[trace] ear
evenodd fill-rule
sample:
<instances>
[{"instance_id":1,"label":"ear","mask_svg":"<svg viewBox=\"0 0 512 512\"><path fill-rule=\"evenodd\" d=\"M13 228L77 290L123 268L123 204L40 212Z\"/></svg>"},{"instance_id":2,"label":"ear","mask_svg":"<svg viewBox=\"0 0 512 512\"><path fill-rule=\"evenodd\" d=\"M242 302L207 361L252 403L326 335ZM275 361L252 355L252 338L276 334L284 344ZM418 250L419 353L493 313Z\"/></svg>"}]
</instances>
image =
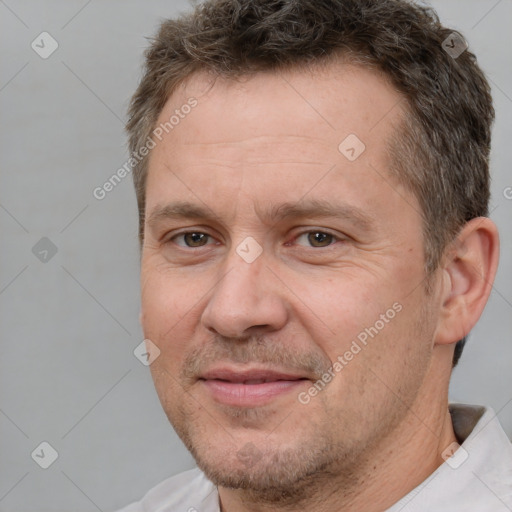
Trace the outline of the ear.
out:
<instances>
[{"instance_id":1,"label":"ear","mask_svg":"<svg viewBox=\"0 0 512 512\"><path fill-rule=\"evenodd\" d=\"M499 237L496 225L487 217L478 217L465 224L455 240L446 250L442 265L442 285L440 301L440 314L435 339L435 344L449 344L454 343L466 336L478 320L490 295L498 264L499 256Z\"/></svg>"}]
</instances>

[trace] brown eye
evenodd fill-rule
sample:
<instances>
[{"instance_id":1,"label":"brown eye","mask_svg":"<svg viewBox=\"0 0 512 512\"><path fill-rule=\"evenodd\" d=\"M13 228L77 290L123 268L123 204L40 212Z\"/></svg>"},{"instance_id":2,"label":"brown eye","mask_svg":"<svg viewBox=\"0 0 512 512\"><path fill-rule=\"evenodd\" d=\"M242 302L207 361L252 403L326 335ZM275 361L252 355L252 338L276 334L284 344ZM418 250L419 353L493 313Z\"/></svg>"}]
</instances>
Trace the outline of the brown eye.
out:
<instances>
[{"instance_id":1,"label":"brown eye","mask_svg":"<svg viewBox=\"0 0 512 512\"><path fill-rule=\"evenodd\" d=\"M325 247L330 246L334 239L333 235L327 233L321 232L311 232L307 234L308 236L308 242L314 247Z\"/></svg>"},{"instance_id":2,"label":"brown eye","mask_svg":"<svg viewBox=\"0 0 512 512\"><path fill-rule=\"evenodd\" d=\"M173 238L179 246L192 248L201 247L207 244L209 237L207 234L198 232L185 232L187 233L182 233Z\"/></svg>"}]
</instances>

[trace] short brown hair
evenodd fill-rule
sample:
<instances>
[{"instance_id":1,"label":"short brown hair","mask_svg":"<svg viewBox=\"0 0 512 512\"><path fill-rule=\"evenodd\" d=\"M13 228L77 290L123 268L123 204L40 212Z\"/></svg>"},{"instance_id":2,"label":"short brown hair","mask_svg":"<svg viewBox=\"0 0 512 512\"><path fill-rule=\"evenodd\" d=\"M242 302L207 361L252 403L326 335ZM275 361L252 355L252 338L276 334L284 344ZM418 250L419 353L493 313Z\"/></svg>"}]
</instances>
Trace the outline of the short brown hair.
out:
<instances>
[{"instance_id":1,"label":"short brown hair","mask_svg":"<svg viewBox=\"0 0 512 512\"><path fill-rule=\"evenodd\" d=\"M315 62L341 54L358 63L381 70L404 96L407 114L402 124L390 138L389 151L392 162L390 172L416 196L421 206L424 220L425 262L427 279L437 267L444 249L466 222L476 217L488 215L490 134L494 115L489 85L473 54L467 50L458 55L448 53L442 42L464 41L459 34L441 25L435 11L407 0L210 0L201 4L190 14L165 21L146 53L144 75L130 105L127 127L130 152L137 153L150 137L165 103L178 86L197 71L208 71L220 76L233 78L262 70L278 70ZM147 158L143 158L134 166L133 175L139 210L139 235L143 239ZM465 340L460 340L455 350L453 364L457 363Z\"/></svg>"}]
</instances>

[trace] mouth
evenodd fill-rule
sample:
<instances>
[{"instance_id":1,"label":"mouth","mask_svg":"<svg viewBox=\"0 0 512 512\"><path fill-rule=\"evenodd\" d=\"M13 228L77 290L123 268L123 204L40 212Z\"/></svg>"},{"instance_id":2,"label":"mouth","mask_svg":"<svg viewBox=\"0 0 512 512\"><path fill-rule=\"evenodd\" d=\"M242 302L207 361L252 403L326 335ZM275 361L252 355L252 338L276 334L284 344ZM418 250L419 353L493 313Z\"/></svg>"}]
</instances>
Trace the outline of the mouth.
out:
<instances>
[{"instance_id":1,"label":"mouth","mask_svg":"<svg viewBox=\"0 0 512 512\"><path fill-rule=\"evenodd\" d=\"M199 379L214 400L222 404L241 407L252 407L264 405L277 398L295 391L310 381L307 377L292 373L260 368L256 368L240 370L235 368L224 367L206 371Z\"/></svg>"}]
</instances>

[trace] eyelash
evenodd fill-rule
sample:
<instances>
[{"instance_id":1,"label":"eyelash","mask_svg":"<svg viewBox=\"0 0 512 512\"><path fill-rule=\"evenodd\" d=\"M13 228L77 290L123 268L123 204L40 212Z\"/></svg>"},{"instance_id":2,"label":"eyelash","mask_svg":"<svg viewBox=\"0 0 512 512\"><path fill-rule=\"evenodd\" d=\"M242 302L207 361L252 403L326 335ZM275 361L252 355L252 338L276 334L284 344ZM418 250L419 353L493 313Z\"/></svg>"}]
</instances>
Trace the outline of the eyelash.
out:
<instances>
[{"instance_id":1,"label":"eyelash","mask_svg":"<svg viewBox=\"0 0 512 512\"><path fill-rule=\"evenodd\" d=\"M335 235L327 231L316 229L301 232L294 236L293 241L295 241L304 235L313 234L311 233L327 235L332 237L332 243L328 245L323 247L319 247L309 246L309 248L318 249L326 249L331 247L335 243L343 240L342 238ZM186 231L173 235L167 242L174 242L177 238L192 234L196 234L205 235L211 239L215 238L207 233L199 231ZM200 249L208 245L212 245L207 243L206 245L196 247L192 247L185 245L175 244L185 249Z\"/></svg>"}]
</instances>

